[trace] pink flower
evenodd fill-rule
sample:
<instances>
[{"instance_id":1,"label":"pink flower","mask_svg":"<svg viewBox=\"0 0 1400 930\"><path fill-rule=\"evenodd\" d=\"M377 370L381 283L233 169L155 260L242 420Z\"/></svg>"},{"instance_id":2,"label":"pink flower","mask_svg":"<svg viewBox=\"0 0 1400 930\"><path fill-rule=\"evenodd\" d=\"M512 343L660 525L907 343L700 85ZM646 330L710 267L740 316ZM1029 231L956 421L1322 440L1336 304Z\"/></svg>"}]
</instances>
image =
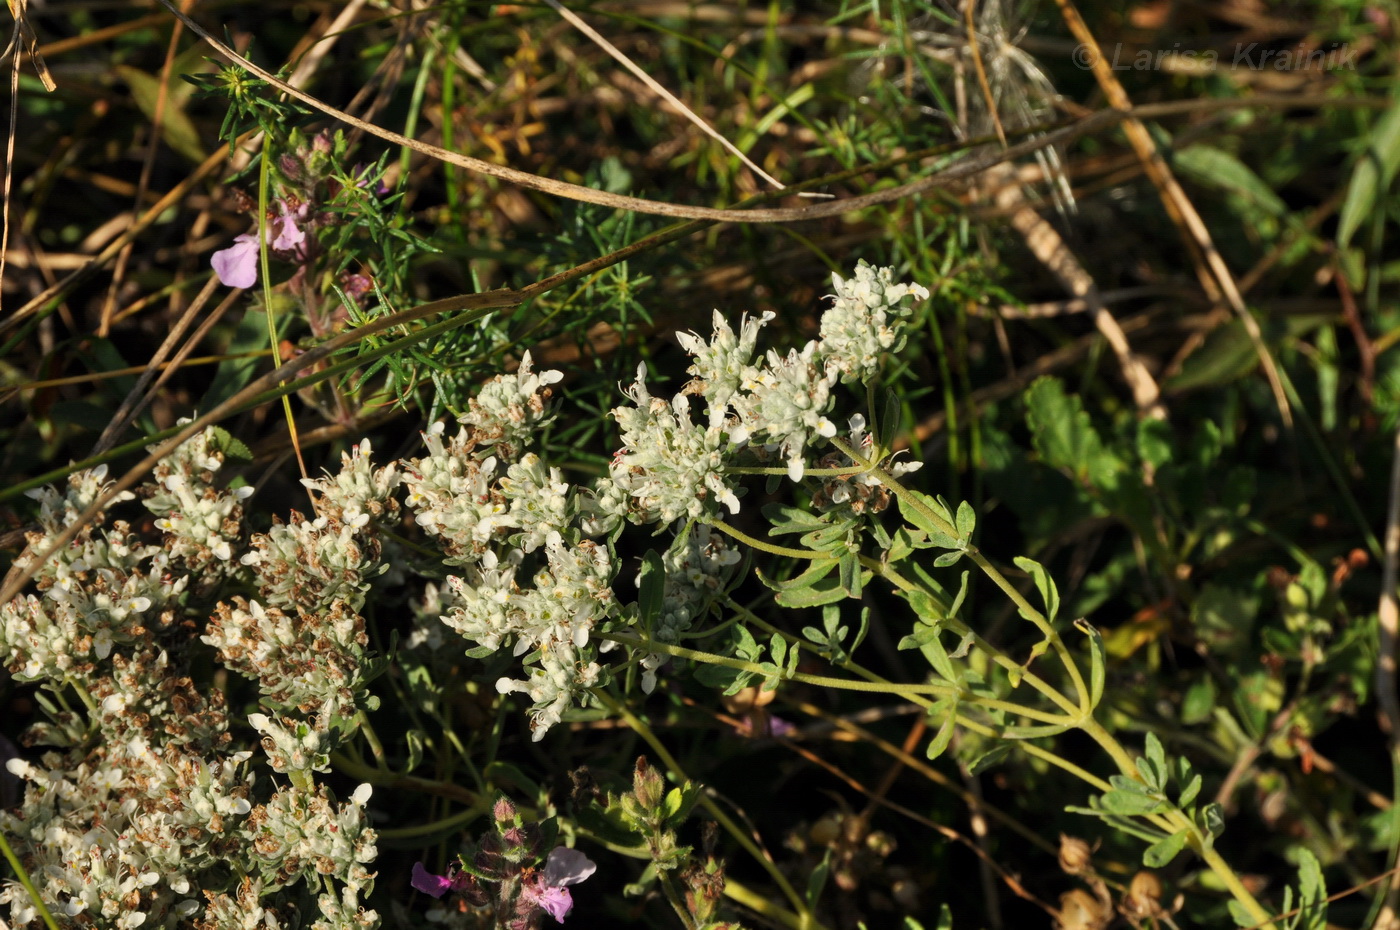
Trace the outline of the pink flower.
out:
<instances>
[{"instance_id":1,"label":"pink flower","mask_svg":"<svg viewBox=\"0 0 1400 930\"><path fill-rule=\"evenodd\" d=\"M257 281L259 248L257 236L246 232L235 237L234 244L227 248L214 253L211 259L211 264L220 281L226 286L240 288L252 287Z\"/></svg>"},{"instance_id":2,"label":"pink flower","mask_svg":"<svg viewBox=\"0 0 1400 930\"><path fill-rule=\"evenodd\" d=\"M303 204L289 213L286 202L278 200L278 206L280 215L272 220L272 224L277 231L271 245L274 250L280 251L295 252L306 241L306 235L297 224L297 219L305 219L308 212L307 204Z\"/></svg>"},{"instance_id":3,"label":"pink flower","mask_svg":"<svg viewBox=\"0 0 1400 930\"><path fill-rule=\"evenodd\" d=\"M458 890L465 886L466 875L457 871L455 867L450 868L447 876L440 876L428 871L421 862L414 864L411 876L411 886L417 890L430 895L435 898L440 898L449 891Z\"/></svg>"},{"instance_id":4,"label":"pink flower","mask_svg":"<svg viewBox=\"0 0 1400 930\"><path fill-rule=\"evenodd\" d=\"M534 883L527 883L522 888L522 899L545 910L557 921L562 923L565 917L572 907L572 898L567 886L584 881L596 871L597 866L582 852L564 847L556 847L549 854L544 871Z\"/></svg>"}]
</instances>

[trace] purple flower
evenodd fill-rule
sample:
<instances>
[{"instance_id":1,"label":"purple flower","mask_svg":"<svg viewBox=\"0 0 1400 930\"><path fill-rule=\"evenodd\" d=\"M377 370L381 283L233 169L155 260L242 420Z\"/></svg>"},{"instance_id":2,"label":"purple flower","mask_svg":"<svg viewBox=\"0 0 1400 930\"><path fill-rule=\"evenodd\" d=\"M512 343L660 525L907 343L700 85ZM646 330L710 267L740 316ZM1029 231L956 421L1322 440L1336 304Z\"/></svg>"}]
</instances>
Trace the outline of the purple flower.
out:
<instances>
[{"instance_id":1,"label":"purple flower","mask_svg":"<svg viewBox=\"0 0 1400 930\"><path fill-rule=\"evenodd\" d=\"M246 232L235 237L234 244L227 248L214 253L211 259L211 264L220 281L226 286L240 288L252 287L257 281L259 247L257 236Z\"/></svg>"},{"instance_id":2,"label":"purple flower","mask_svg":"<svg viewBox=\"0 0 1400 930\"><path fill-rule=\"evenodd\" d=\"M582 882L593 874L598 866L579 850L556 846L549 854L544 871L535 882L525 884L522 888L522 896L527 902L543 909L561 924L572 907L572 898L567 886Z\"/></svg>"},{"instance_id":3,"label":"purple flower","mask_svg":"<svg viewBox=\"0 0 1400 930\"><path fill-rule=\"evenodd\" d=\"M273 219L271 224L276 232L271 247L278 251L297 253L306 240L306 234L298 225L298 220L305 220L309 212L308 204L301 204L293 210L288 210L287 201L279 199L277 204L279 215Z\"/></svg>"},{"instance_id":4,"label":"purple flower","mask_svg":"<svg viewBox=\"0 0 1400 930\"><path fill-rule=\"evenodd\" d=\"M455 867L450 868L447 876L440 876L428 871L421 862L414 864L411 876L411 882L412 887L435 898L440 898L449 891L458 890L465 886L466 875L457 871Z\"/></svg>"}]
</instances>

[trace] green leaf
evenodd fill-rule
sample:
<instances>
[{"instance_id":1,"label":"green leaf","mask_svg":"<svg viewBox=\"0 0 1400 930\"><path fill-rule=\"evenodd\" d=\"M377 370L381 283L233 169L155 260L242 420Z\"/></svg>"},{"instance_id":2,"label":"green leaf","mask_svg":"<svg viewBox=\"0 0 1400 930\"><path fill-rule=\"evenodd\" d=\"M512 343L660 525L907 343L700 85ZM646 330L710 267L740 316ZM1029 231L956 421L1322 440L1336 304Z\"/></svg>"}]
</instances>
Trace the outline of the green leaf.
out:
<instances>
[{"instance_id":1,"label":"green leaf","mask_svg":"<svg viewBox=\"0 0 1400 930\"><path fill-rule=\"evenodd\" d=\"M938 702L931 710L931 714L944 713L944 719L926 749L926 757L931 761L937 758L947 750L954 732L958 701L956 695Z\"/></svg>"},{"instance_id":2,"label":"green leaf","mask_svg":"<svg viewBox=\"0 0 1400 930\"><path fill-rule=\"evenodd\" d=\"M941 516L947 510L929 496L910 489L907 500L905 495L896 496L902 517L906 522L925 533L931 543L942 548L954 549L959 548L958 540L949 535L947 531L954 529L951 519L936 520L925 513L925 509Z\"/></svg>"},{"instance_id":3,"label":"green leaf","mask_svg":"<svg viewBox=\"0 0 1400 930\"><path fill-rule=\"evenodd\" d=\"M1199 814L1201 823L1206 833L1213 838L1218 838L1224 831L1224 822L1223 809L1219 803L1211 803L1202 808Z\"/></svg>"},{"instance_id":4,"label":"green leaf","mask_svg":"<svg viewBox=\"0 0 1400 930\"><path fill-rule=\"evenodd\" d=\"M959 504L956 517L956 526L960 540L964 542L969 542L974 532L976 524L976 514L973 508L966 500Z\"/></svg>"},{"instance_id":5,"label":"green leaf","mask_svg":"<svg viewBox=\"0 0 1400 930\"><path fill-rule=\"evenodd\" d=\"M1171 462L1173 454L1173 438L1171 426L1164 420L1147 418L1138 422L1136 444L1139 457L1156 470Z\"/></svg>"},{"instance_id":6,"label":"green leaf","mask_svg":"<svg viewBox=\"0 0 1400 930\"><path fill-rule=\"evenodd\" d=\"M995 766L1012 751L1012 744L1008 742L997 742L970 763L968 767L970 775L974 776Z\"/></svg>"},{"instance_id":7,"label":"green leaf","mask_svg":"<svg viewBox=\"0 0 1400 930\"><path fill-rule=\"evenodd\" d=\"M1258 211L1276 217L1283 216L1287 211L1286 205L1270 186L1235 156L1223 150L1202 144L1197 144L1174 151L1174 163L1182 169L1182 174L1201 184L1218 188L1241 197Z\"/></svg>"},{"instance_id":8,"label":"green leaf","mask_svg":"<svg viewBox=\"0 0 1400 930\"><path fill-rule=\"evenodd\" d=\"M839 578L842 589L852 598L859 598L863 589L862 569L859 560L858 552L852 548L843 553L839 559Z\"/></svg>"},{"instance_id":9,"label":"green leaf","mask_svg":"<svg viewBox=\"0 0 1400 930\"><path fill-rule=\"evenodd\" d=\"M682 807L682 790L677 786L669 791L664 799L661 811L662 818L668 820L680 812Z\"/></svg>"},{"instance_id":10,"label":"green leaf","mask_svg":"<svg viewBox=\"0 0 1400 930\"><path fill-rule=\"evenodd\" d=\"M1400 163L1400 98L1397 98L1372 127L1368 145L1354 168L1340 214L1337 235L1338 247L1345 249L1357 228L1375 209L1378 199L1382 199Z\"/></svg>"},{"instance_id":11,"label":"green leaf","mask_svg":"<svg viewBox=\"0 0 1400 930\"><path fill-rule=\"evenodd\" d=\"M781 591L798 589L810 587L831 573L838 563L832 559L813 560L809 567L798 575L786 581L778 581L771 579L761 572L758 572L760 578L766 586L775 591Z\"/></svg>"},{"instance_id":12,"label":"green leaf","mask_svg":"<svg viewBox=\"0 0 1400 930\"><path fill-rule=\"evenodd\" d=\"M963 554L961 551L956 550L944 553L936 558L934 562L935 567L947 567L954 564L960 560Z\"/></svg>"},{"instance_id":13,"label":"green leaf","mask_svg":"<svg viewBox=\"0 0 1400 930\"><path fill-rule=\"evenodd\" d=\"M1298 927L1302 930L1325 930L1327 923L1326 919L1328 907L1326 886L1319 861L1311 851L1305 848L1299 848L1297 853L1299 870L1300 890L1299 904L1301 911Z\"/></svg>"},{"instance_id":14,"label":"green leaf","mask_svg":"<svg viewBox=\"0 0 1400 930\"><path fill-rule=\"evenodd\" d=\"M1124 816L1137 816L1165 812L1170 806L1158 799L1147 795L1115 789L1104 793L1101 799L1103 809L1109 813Z\"/></svg>"},{"instance_id":15,"label":"green leaf","mask_svg":"<svg viewBox=\"0 0 1400 930\"><path fill-rule=\"evenodd\" d=\"M1090 647L1090 711L1099 705L1104 691L1106 675L1106 659L1104 643L1100 632L1083 618L1075 620L1075 626L1089 637Z\"/></svg>"},{"instance_id":16,"label":"green leaf","mask_svg":"<svg viewBox=\"0 0 1400 930\"><path fill-rule=\"evenodd\" d=\"M947 612L948 617L955 617L965 598L968 588L969 571L964 570L961 575L960 587L954 599Z\"/></svg>"},{"instance_id":17,"label":"green leaf","mask_svg":"<svg viewBox=\"0 0 1400 930\"><path fill-rule=\"evenodd\" d=\"M1027 423L1032 433L1035 447L1047 465L1069 472L1079 483L1101 488L1115 487L1121 462L1105 448L1079 398L1066 395L1062 384L1056 378L1042 377L1032 384L1025 394Z\"/></svg>"},{"instance_id":18,"label":"green leaf","mask_svg":"<svg viewBox=\"0 0 1400 930\"><path fill-rule=\"evenodd\" d=\"M1203 784L1202 775L1196 774L1186 785L1182 790L1178 802L1178 806L1183 809L1188 809L1198 796Z\"/></svg>"},{"instance_id":19,"label":"green leaf","mask_svg":"<svg viewBox=\"0 0 1400 930\"><path fill-rule=\"evenodd\" d=\"M837 602L848 597L846 590L841 586L839 578L825 578L816 584L804 588L780 591L774 597L775 602L781 606L793 608L814 607Z\"/></svg>"},{"instance_id":20,"label":"green leaf","mask_svg":"<svg viewBox=\"0 0 1400 930\"><path fill-rule=\"evenodd\" d=\"M1057 614L1059 605L1059 597L1057 588L1053 580L1041 564L1031 559L1024 557L1017 557L1013 560L1017 567L1028 573L1033 579L1040 593L1046 608L1046 619L1053 624Z\"/></svg>"},{"instance_id":21,"label":"green leaf","mask_svg":"<svg viewBox=\"0 0 1400 930\"><path fill-rule=\"evenodd\" d=\"M1211 717L1217 702L1217 692L1213 679L1204 675L1190 686L1182 700L1181 719L1183 724L1192 725L1202 723Z\"/></svg>"},{"instance_id":22,"label":"green leaf","mask_svg":"<svg viewBox=\"0 0 1400 930\"><path fill-rule=\"evenodd\" d=\"M808 875L805 900L809 910L815 910L830 873L831 861L833 850L828 847L822 860Z\"/></svg>"},{"instance_id":23,"label":"green leaf","mask_svg":"<svg viewBox=\"0 0 1400 930\"><path fill-rule=\"evenodd\" d=\"M810 510L786 505L774 502L763 506L761 512L771 525L768 531L768 536L775 536L794 533L804 533L819 529L828 525L827 520Z\"/></svg>"},{"instance_id":24,"label":"green leaf","mask_svg":"<svg viewBox=\"0 0 1400 930\"><path fill-rule=\"evenodd\" d=\"M1228 910L1237 927L1242 928L1249 928L1256 927L1259 923L1241 903L1231 898L1227 903Z\"/></svg>"},{"instance_id":25,"label":"green leaf","mask_svg":"<svg viewBox=\"0 0 1400 930\"><path fill-rule=\"evenodd\" d=\"M1172 861L1181 851L1185 846L1188 836L1188 831L1183 829L1149 846L1143 853L1143 864L1148 868L1156 869L1164 867Z\"/></svg>"},{"instance_id":26,"label":"green leaf","mask_svg":"<svg viewBox=\"0 0 1400 930\"><path fill-rule=\"evenodd\" d=\"M1145 761L1147 765L1140 765L1148 785L1154 792L1160 792L1165 789L1169 771L1164 749L1159 739L1155 733L1149 731L1146 735L1145 742L1145 760L1139 760L1140 763Z\"/></svg>"},{"instance_id":27,"label":"green leaf","mask_svg":"<svg viewBox=\"0 0 1400 930\"><path fill-rule=\"evenodd\" d=\"M654 550L649 550L644 557L639 577L638 585L639 593L638 606L641 619L647 630L652 630L660 617L664 602L664 592L666 572L662 556Z\"/></svg>"},{"instance_id":28,"label":"green leaf","mask_svg":"<svg viewBox=\"0 0 1400 930\"><path fill-rule=\"evenodd\" d=\"M204 162L205 156L197 129L183 109L183 104L191 87L183 84L172 84L167 88L166 99L161 114L161 136L171 149L196 163ZM133 98L144 115L154 123L161 90L161 79L129 66L117 65L115 69L131 89Z\"/></svg>"}]
</instances>

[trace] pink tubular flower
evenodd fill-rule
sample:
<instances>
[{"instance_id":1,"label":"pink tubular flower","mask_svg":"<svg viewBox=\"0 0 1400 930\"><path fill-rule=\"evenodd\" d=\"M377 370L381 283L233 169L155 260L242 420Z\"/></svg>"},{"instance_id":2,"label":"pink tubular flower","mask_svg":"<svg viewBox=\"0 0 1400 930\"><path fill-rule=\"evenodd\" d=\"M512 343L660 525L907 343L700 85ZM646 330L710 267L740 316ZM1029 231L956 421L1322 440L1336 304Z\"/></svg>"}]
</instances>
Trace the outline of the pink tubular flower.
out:
<instances>
[{"instance_id":1,"label":"pink tubular flower","mask_svg":"<svg viewBox=\"0 0 1400 930\"><path fill-rule=\"evenodd\" d=\"M450 868L447 876L440 876L428 871L420 861L413 866L410 883L412 887L435 898L440 898L449 891L458 890L465 884L465 873L457 872L455 868Z\"/></svg>"},{"instance_id":2,"label":"pink tubular flower","mask_svg":"<svg viewBox=\"0 0 1400 930\"><path fill-rule=\"evenodd\" d=\"M582 882L593 874L598 866L577 850L564 847L556 847L549 854L544 871L534 883L527 883L522 889L522 896L526 901L543 909L561 924L572 907L572 898L567 886Z\"/></svg>"},{"instance_id":3,"label":"pink tubular flower","mask_svg":"<svg viewBox=\"0 0 1400 930\"><path fill-rule=\"evenodd\" d=\"M240 288L252 287L257 280L259 249L257 235L246 233L235 237L234 244L227 248L214 253L211 259L211 264L220 281L226 286Z\"/></svg>"}]
</instances>

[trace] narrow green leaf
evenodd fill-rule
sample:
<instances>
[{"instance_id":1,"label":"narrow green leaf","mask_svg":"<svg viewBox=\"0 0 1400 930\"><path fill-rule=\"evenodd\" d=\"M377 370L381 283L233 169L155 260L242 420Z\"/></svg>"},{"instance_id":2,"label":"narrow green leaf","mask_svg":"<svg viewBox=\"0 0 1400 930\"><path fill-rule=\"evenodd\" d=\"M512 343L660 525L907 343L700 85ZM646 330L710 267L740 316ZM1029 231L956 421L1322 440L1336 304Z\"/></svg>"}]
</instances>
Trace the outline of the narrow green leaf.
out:
<instances>
[{"instance_id":1,"label":"narrow green leaf","mask_svg":"<svg viewBox=\"0 0 1400 930\"><path fill-rule=\"evenodd\" d=\"M1103 697L1106 677L1106 655L1102 637L1098 630L1081 617L1075 621L1075 626L1089 638L1090 646L1090 710L1096 709Z\"/></svg>"},{"instance_id":2,"label":"narrow green leaf","mask_svg":"<svg viewBox=\"0 0 1400 930\"><path fill-rule=\"evenodd\" d=\"M1188 837L1188 832L1184 829L1164 838L1146 849L1143 854L1143 863L1146 867L1155 869L1164 867L1172 861L1184 848Z\"/></svg>"},{"instance_id":3,"label":"narrow green leaf","mask_svg":"<svg viewBox=\"0 0 1400 930\"><path fill-rule=\"evenodd\" d=\"M809 910L815 910L825 886L829 875L833 850L828 848L822 860L812 871L808 877L806 889L806 903Z\"/></svg>"},{"instance_id":4,"label":"narrow green leaf","mask_svg":"<svg viewBox=\"0 0 1400 930\"><path fill-rule=\"evenodd\" d=\"M1034 560L1024 557L1017 557L1013 560L1017 567L1025 571L1032 577L1041 596L1046 609L1045 615L1047 620L1053 623L1057 614L1059 605L1059 596L1055 583L1043 566Z\"/></svg>"},{"instance_id":5,"label":"narrow green leaf","mask_svg":"<svg viewBox=\"0 0 1400 930\"><path fill-rule=\"evenodd\" d=\"M1189 808L1198 796L1203 784L1202 775L1196 774L1186 785L1182 790L1178 802L1178 806L1184 810Z\"/></svg>"},{"instance_id":6,"label":"narrow green leaf","mask_svg":"<svg viewBox=\"0 0 1400 930\"><path fill-rule=\"evenodd\" d=\"M952 603L947 612L947 617L955 617L965 598L968 588L969 571L964 570L961 575L960 587Z\"/></svg>"},{"instance_id":7,"label":"narrow green leaf","mask_svg":"<svg viewBox=\"0 0 1400 930\"><path fill-rule=\"evenodd\" d=\"M639 595L638 606L641 619L646 629L651 630L660 617L664 602L664 591L666 572L662 556L654 550L649 550L644 557L638 581Z\"/></svg>"},{"instance_id":8,"label":"narrow green leaf","mask_svg":"<svg viewBox=\"0 0 1400 930\"><path fill-rule=\"evenodd\" d=\"M941 568L950 566L959 561L963 554L961 551L955 550L944 553L936 558L934 562L935 567Z\"/></svg>"},{"instance_id":9,"label":"narrow green leaf","mask_svg":"<svg viewBox=\"0 0 1400 930\"><path fill-rule=\"evenodd\" d=\"M1382 198L1400 163L1400 98L1397 99L1372 127L1369 143L1353 171L1339 219L1337 238L1338 246L1344 249L1363 220L1372 213L1378 198Z\"/></svg>"},{"instance_id":10,"label":"narrow green leaf","mask_svg":"<svg viewBox=\"0 0 1400 930\"><path fill-rule=\"evenodd\" d=\"M857 550L848 550L841 555L839 562L839 578L842 589L852 598L860 598L862 590L862 571Z\"/></svg>"},{"instance_id":11,"label":"narrow green leaf","mask_svg":"<svg viewBox=\"0 0 1400 930\"><path fill-rule=\"evenodd\" d=\"M1227 903L1228 910L1237 927L1242 928L1249 928L1256 927L1259 923L1247 909L1239 902L1231 898Z\"/></svg>"},{"instance_id":12,"label":"narrow green leaf","mask_svg":"<svg viewBox=\"0 0 1400 930\"><path fill-rule=\"evenodd\" d=\"M985 752L969 764L969 773L974 776L996 765L1012 751L1012 744L1007 742L1000 742L994 744Z\"/></svg>"},{"instance_id":13,"label":"narrow green leaf","mask_svg":"<svg viewBox=\"0 0 1400 930\"><path fill-rule=\"evenodd\" d=\"M1109 813L1124 816L1138 816L1163 812L1170 809L1165 802L1149 796L1115 789L1104 793L1101 799L1103 809Z\"/></svg>"},{"instance_id":14,"label":"narrow green leaf","mask_svg":"<svg viewBox=\"0 0 1400 930\"><path fill-rule=\"evenodd\" d=\"M954 697L938 730L926 749L926 757L931 761L942 755L947 749L953 736L956 716L957 702Z\"/></svg>"}]
</instances>

